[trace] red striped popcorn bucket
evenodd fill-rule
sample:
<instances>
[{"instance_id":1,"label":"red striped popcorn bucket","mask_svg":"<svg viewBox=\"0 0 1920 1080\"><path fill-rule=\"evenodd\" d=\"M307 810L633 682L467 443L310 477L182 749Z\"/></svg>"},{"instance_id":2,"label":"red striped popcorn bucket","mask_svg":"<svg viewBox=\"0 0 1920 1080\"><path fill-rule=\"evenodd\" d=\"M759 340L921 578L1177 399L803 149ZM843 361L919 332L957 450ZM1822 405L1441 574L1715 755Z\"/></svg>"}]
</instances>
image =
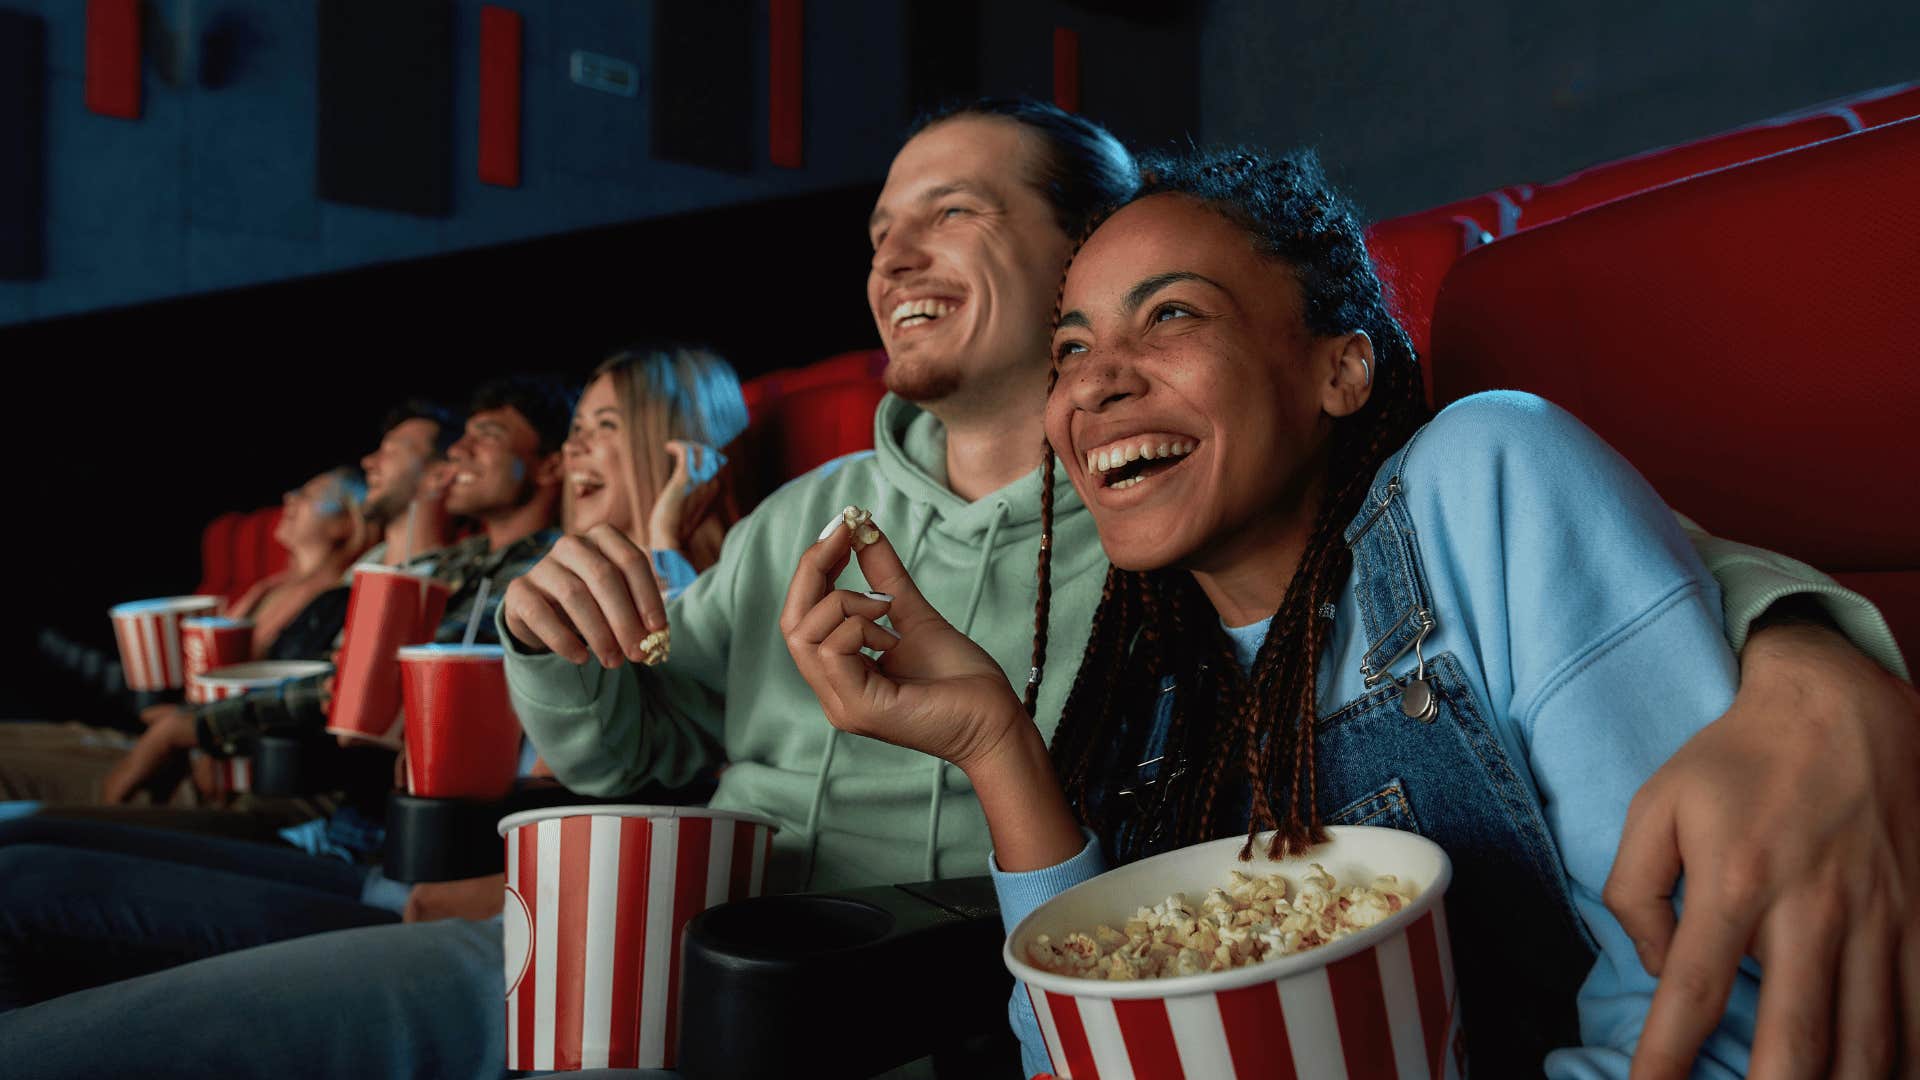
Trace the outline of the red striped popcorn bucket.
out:
<instances>
[{"instance_id":1,"label":"red striped popcorn bucket","mask_svg":"<svg viewBox=\"0 0 1920 1080\"><path fill-rule=\"evenodd\" d=\"M243 694L253 690L275 686L290 680L329 674L333 665L323 661L258 661L221 666L197 675L187 685L187 701L200 704ZM215 800L223 800L232 795L251 791L251 758L244 756L211 759L214 779L212 790L202 793Z\"/></svg>"},{"instance_id":2,"label":"red striped popcorn bucket","mask_svg":"<svg viewBox=\"0 0 1920 1080\"><path fill-rule=\"evenodd\" d=\"M223 803L233 796L251 791L251 757L243 756L220 758L196 749L190 753L196 776L205 770L211 781L202 787L201 795L210 802Z\"/></svg>"},{"instance_id":3,"label":"red striped popcorn bucket","mask_svg":"<svg viewBox=\"0 0 1920 1080\"><path fill-rule=\"evenodd\" d=\"M772 820L751 814L692 807L607 805L558 807L509 815L498 825L507 842L504 935L508 1069L567 1070L590 1068L671 1068L676 1064L682 933L689 920L712 905L759 896L774 829Z\"/></svg>"},{"instance_id":4,"label":"red striped popcorn bucket","mask_svg":"<svg viewBox=\"0 0 1920 1080\"><path fill-rule=\"evenodd\" d=\"M1244 836L1211 841L1120 867L1062 893L1023 919L1008 937L1002 958L1032 1000L1055 1075L1065 1080L1111 1080L1137 1077L1158 1080L1262 1080L1288 1078L1443 1080L1465 1071L1458 1045L1460 1019L1442 898L1450 880L1450 863L1437 845L1412 833L1372 827L1330 827L1330 840L1301 858L1271 861L1257 851L1251 864L1238 860ZM1028 943L1043 933L1056 940L1103 924L1119 928L1138 910L1180 891L1196 902L1235 869L1252 874L1282 873L1297 888L1309 863L1321 863L1340 885L1367 883L1378 874L1392 874L1421 890L1409 905L1375 926L1301 953L1226 971L1157 979L1108 981L1053 974L1026 961Z\"/></svg>"},{"instance_id":5,"label":"red striped popcorn bucket","mask_svg":"<svg viewBox=\"0 0 1920 1080\"><path fill-rule=\"evenodd\" d=\"M183 618L212 611L219 605L219 598L210 596L176 596L120 604L110 609L109 614L113 624L128 688L135 691L182 690L186 680L186 664L181 642L180 623Z\"/></svg>"},{"instance_id":6,"label":"red striped popcorn bucket","mask_svg":"<svg viewBox=\"0 0 1920 1080\"><path fill-rule=\"evenodd\" d=\"M212 669L245 662L250 658L253 627L253 620L211 616L182 618L180 625L182 648L186 678L186 699L190 702L207 700L197 695L197 677Z\"/></svg>"}]
</instances>

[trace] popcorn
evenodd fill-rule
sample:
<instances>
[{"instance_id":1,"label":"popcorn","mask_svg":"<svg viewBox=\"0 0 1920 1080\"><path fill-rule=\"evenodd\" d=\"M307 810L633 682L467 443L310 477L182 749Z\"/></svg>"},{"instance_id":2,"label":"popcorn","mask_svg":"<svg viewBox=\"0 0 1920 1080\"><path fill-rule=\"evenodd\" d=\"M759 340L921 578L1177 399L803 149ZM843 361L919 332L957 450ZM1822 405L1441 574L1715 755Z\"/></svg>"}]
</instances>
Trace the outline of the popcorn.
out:
<instances>
[{"instance_id":1,"label":"popcorn","mask_svg":"<svg viewBox=\"0 0 1920 1080\"><path fill-rule=\"evenodd\" d=\"M657 666L667 660L670 654L670 629L663 629L649 634L639 643L642 652L641 661L645 666Z\"/></svg>"},{"instance_id":2,"label":"popcorn","mask_svg":"<svg viewBox=\"0 0 1920 1080\"><path fill-rule=\"evenodd\" d=\"M1310 864L1296 893L1280 874L1257 876L1230 870L1226 887L1210 888L1196 908L1183 893L1175 893L1157 905L1139 908L1120 930L1102 924L1089 933L1074 933L1058 944L1042 934L1027 946L1028 961L1052 973L1096 979L1121 980L1168 977L1228 970L1299 953L1375 925L1406 906L1417 892L1391 875L1375 877L1370 884L1341 887L1320 864Z\"/></svg>"},{"instance_id":3,"label":"popcorn","mask_svg":"<svg viewBox=\"0 0 1920 1080\"><path fill-rule=\"evenodd\" d=\"M857 550L878 541L879 533L871 524L871 512L856 506L850 505L843 508L841 516L843 522L853 536L853 547Z\"/></svg>"}]
</instances>

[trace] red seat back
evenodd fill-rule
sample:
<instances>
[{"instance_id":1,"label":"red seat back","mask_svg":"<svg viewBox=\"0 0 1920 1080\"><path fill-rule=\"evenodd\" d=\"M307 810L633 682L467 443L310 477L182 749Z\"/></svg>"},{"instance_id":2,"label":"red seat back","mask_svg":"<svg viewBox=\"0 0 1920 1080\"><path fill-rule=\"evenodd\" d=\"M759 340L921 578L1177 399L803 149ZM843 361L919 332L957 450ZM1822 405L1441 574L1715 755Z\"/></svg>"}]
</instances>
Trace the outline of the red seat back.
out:
<instances>
[{"instance_id":1,"label":"red seat back","mask_svg":"<svg viewBox=\"0 0 1920 1080\"><path fill-rule=\"evenodd\" d=\"M1864 126L1876 126L1920 115L1920 82L1887 91L1878 91L1873 95L1849 105Z\"/></svg>"},{"instance_id":2,"label":"red seat back","mask_svg":"<svg viewBox=\"0 0 1920 1080\"><path fill-rule=\"evenodd\" d=\"M1722 535L1794 555L1857 585L1885 611L1909 653L1920 648L1920 501L1915 500L1913 428L1920 413L1919 296L1920 118L1875 128L1653 190L1487 245L1460 258L1441 289L1433 325L1435 390L1440 402L1486 388L1536 391L1572 411L1630 458L1672 506Z\"/></svg>"},{"instance_id":3,"label":"red seat back","mask_svg":"<svg viewBox=\"0 0 1920 1080\"><path fill-rule=\"evenodd\" d=\"M1445 274L1462 253L1484 241L1486 234L1478 222L1467 217L1434 212L1379 222L1366 232L1367 246L1379 274L1386 285L1391 310L1409 334L1418 353L1425 358L1429 348L1429 328L1435 299ZM1423 364L1429 398L1432 392L1430 369Z\"/></svg>"},{"instance_id":4,"label":"red seat back","mask_svg":"<svg viewBox=\"0 0 1920 1080\"><path fill-rule=\"evenodd\" d=\"M236 529L233 563L233 577L226 595L230 598L237 598L258 581L283 568L287 563L287 553L272 538L283 511L282 507L275 506L248 512L243 516Z\"/></svg>"},{"instance_id":5,"label":"red seat back","mask_svg":"<svg viewBox=\"0 0 1920 1080\"><path fill-rule=\"evenodd\" d=\"M234 576L235 537L244 515L237 512L230 512L214 518L203 531L201 546L202 552L202 579L193 592L197 595L236 596L231 586Z\"/></svg>"},{"instance_id":6,"label":"red seat back","mask_svg":"<svg viewBox=\"0 0 1920 1080\"><path fill-rule=\"evenodd\" d=\"M768 404L749 431L759 463L758 473L768 490L839 456L873 448L874 410L886 391L878 378L813 386L783 395Z\"/></svg>"},{"instance_id":7,"label":"red seat back","mask_svg":"<svg viewBox=\"0 0 1920 1080\"><path fill-rule=\"evenodd\" d=\"M1532 228L1606 202L1692 176L1848 133L1855 126L1848 115L1834 111L1790 120L1759 125L1673 147L1656 150L1593 167L1551 183L1536 186L1520 210L1521 228Z\"/></svg>"},{"instance_id":8,"label":"red seat back","mask_svg":"<svg viewBox=\"0 0 1920 1080\"><path fill-rule=\"evenodd\" d=\"M753 378L743 385L742 391L750 416L757 417L760 408L780 396L814 387L841 383L869 381L879 378L886 366L887 356L883 350L870 349L846 352L804 367L775 370Z\"/></svg>"}]
</instances>

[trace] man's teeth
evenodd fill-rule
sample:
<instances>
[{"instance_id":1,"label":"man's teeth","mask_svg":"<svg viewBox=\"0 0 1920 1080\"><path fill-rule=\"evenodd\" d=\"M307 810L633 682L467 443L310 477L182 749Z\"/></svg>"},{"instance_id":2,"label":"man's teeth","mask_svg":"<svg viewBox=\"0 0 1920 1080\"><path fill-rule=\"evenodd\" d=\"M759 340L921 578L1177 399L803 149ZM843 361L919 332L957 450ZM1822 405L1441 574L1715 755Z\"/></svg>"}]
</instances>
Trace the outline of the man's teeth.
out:
<instances>
[{"instance_id":1,"label":"man's teeth","mask_svg":"<svg viewBox=\"0 0 1920 1080\"><path fill-rule=\"evenodd\" d=\"M917 325L944 317L953 310L953 305L939 299L923 299L901 302L891 313L890 322L897 327L910 324Z\"/></svg>"},{"instance_id":2,"label":"man's teeth","mask_svg":"<svg viewBox=\"0 0 1920 1080\"><path fill-rule=\"evenodd\" d=\"M1104 473L1142 459L1150 460L1185 456L1193 451L1197 444L1191 440L1176 439L1163 441L1143 440L1136 443L1130 442L1087 453L1087 468L1089 472ZM1136 477L1109 486L1117 488L1137 483L1140 478Z\"/></svg>"}]
</instances>

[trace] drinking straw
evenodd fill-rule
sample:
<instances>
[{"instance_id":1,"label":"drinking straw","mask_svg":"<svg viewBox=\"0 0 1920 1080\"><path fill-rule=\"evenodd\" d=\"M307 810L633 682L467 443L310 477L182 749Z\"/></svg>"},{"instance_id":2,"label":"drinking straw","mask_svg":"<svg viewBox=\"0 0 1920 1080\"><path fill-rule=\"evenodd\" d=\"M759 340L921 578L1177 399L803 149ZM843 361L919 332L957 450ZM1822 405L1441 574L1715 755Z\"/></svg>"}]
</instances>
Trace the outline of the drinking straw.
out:
<instances>
[{"instance_id":1,"label":"drinking straw","mask_svg":"<svg viewBox=\"0 0 1920 1080\"><path fill-rule=\"evenodd\" d=\"M490 585L490 579L482 578L467 624L463 641L463 646L469 647L474 644L478 630L480 617L484 609L484 604L487 597Z\"/></svg>"},{"instance_id":2,"label":"drinking straw","mask_svg":"<svg viewBox=\"0 0 1920 1080\"><path fill-rule=\"evenodd\" d=\"M404 567L410 563L414 539L414 531L416 506L411 502L408 507L407 522L404 544L398 565Z\"/></svg>"}]
</instances>

